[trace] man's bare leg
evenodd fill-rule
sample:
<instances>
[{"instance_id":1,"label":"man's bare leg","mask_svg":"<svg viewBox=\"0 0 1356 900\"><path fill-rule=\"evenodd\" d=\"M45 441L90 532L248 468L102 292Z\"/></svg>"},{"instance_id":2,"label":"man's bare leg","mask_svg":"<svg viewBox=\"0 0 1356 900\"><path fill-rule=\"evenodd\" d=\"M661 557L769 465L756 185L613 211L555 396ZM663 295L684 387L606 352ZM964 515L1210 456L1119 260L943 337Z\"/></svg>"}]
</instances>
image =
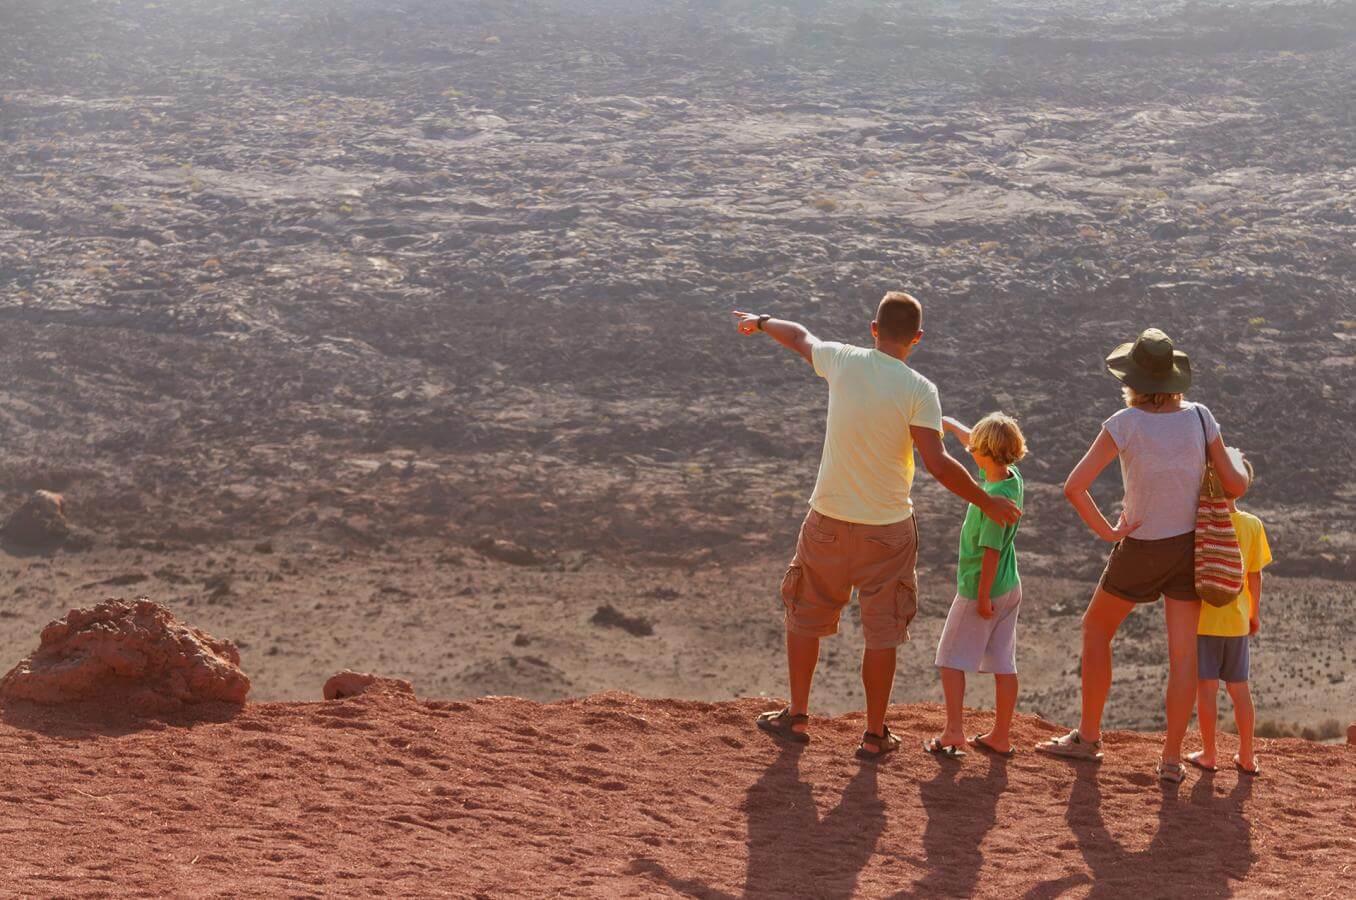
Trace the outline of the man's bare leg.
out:
<instances>
[{"instance_id":1,"label":"man's bare leg","mask_svg":"<svg viewBox=\"0 0 1356 900\"><path fill-rule=\"evenodd\" d=\"M801 715L808 714L808 705L812 682L818 661L820 638L796 634L788 630L786 636L789 683L791 699L790 706L792 715ZM792 729L803 733L806 729L803 724L792 725Z\"/></svg>"},{"instance_id":2,"label":"man's bare leg","mask_svg":"<svg viewBox=\"0 0 1356 900\"><path fill-rule=\"evenodd\" d=\"M896 648L891 647L887 649L864 649L862 660L862 680L866 698L867 730L876 735L883 735L886 715L892 690L896 666Z\"/></svg>"}]
</instances>

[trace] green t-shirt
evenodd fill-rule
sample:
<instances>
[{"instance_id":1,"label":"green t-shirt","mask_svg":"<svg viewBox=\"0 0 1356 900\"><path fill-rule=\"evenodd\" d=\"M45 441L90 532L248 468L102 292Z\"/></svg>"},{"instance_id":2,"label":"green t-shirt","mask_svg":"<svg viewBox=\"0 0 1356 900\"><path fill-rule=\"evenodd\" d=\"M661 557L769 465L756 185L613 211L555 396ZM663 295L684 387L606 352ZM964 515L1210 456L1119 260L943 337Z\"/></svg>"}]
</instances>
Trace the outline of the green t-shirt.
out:
<instances>
[{"instance_id":1,"label":"green t-shirt","mask_svg":"<svg viewBox=\"0 0 1356 900\"><path fill-rule=\"evenodd\" d=\"M957 576L958 594L969 599L977 599L984 551L987 547L999 551L999 562L989 597L996 598L1012 590L1019 583L1014 542L1018 525L1002 526L983 514L977 506L970 504L960 534ZM1009 478L996 482L987 482L981 473L981 486L988 494L1007 497L1017 504L1019 508L1023 506L1024 484L1018 469L1009 466Z\"/></svg>"}]
</instances>

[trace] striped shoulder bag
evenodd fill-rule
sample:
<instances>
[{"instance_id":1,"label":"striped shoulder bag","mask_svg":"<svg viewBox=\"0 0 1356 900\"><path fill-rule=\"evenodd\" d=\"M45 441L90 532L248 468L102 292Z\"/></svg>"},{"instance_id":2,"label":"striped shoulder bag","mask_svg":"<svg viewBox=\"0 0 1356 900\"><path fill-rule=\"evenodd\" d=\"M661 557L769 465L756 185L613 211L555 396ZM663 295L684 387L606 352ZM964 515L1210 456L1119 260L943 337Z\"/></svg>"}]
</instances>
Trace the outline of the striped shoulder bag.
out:
<instances>
[{"instance_id":1,"label":"striped shoulder bag","mask_svg":"<svg viewBox=\"0 0 1356 900\"><path fill-rule=\"evenodd\" d=\"M1229 510L1226 496L1214 467L1209 458L1209 439L1202 412L1197 409L1207 446L1205 469L1200 488L1195 533L1195 550L1194 577L1196 592L1202 601L1216 607L1223 607L1233 603L1244 588L1245 575L1238 539Z\"/></svg>"}]
</instances>

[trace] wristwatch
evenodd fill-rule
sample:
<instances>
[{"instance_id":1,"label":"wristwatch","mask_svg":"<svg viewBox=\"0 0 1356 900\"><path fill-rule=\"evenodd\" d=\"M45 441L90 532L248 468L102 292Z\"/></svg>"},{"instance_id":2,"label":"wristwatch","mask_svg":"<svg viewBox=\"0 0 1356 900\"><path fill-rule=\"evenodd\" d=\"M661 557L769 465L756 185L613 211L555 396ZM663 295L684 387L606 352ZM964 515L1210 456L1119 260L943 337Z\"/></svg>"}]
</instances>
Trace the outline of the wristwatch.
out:
<instances>
[{"instance_id":1,"label":"wristwatch","mask_svg":"<svg viewBox=\"0 0 1356 900\"><path fill-rule=\"evenodd\" d=\"M759 316L757 322L757 329L761 331L765 330L765 324L773 317L765 314Z\"/></svg>"}]
</instances>

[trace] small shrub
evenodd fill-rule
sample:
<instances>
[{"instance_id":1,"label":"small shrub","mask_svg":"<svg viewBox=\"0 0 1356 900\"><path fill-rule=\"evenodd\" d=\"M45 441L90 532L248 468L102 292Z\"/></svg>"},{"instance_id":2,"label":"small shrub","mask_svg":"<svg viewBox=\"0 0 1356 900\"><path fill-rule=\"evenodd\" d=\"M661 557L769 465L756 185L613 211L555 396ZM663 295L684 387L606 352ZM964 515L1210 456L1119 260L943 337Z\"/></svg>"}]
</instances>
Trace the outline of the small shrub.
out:
<instances>
[{"instance_id":1,"label":"small shrub","mask_svg":"<svg viewBox=\"0 0 1356 900\"><path fill-rule=\"evenodd\" d=\"M1265 720L1258 723L1255 730L1255 735L1260 738L1284 738L1295 737L1297 726L1293 723L1288 724L1274 720Z\"/></svg>"}]
</instances>

